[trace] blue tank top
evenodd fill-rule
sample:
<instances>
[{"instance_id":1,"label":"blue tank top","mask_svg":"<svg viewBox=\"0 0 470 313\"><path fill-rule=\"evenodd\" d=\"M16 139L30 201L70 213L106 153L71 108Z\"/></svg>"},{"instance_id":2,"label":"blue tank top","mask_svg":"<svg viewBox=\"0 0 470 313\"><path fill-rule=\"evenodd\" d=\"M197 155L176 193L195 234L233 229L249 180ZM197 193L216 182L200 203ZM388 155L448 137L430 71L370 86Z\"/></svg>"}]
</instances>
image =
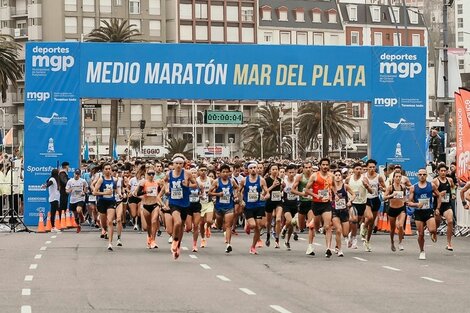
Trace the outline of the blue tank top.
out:
<instances>
[{"instance_id":1,"label":"blue tank top","mask_svg":"<svg viewBox=\"0 0 470 313\"><path fill-rule=\"evenodd\" d=\"M418 183L414 184L414 197L413 201L416 202L422 202L424 206L420 209L428 209L432 208L433 200L433 190L431 182L427 182L425 188L420 188L418 184L420 183ZM416 208L414 209L418 209L420 208Z\"/></svg>"},{"instance_id":2,"label":"blue tank top","mask_svg":"<svg viewBox=\"0 0 470 313\"><path fill-rule=\"evenodd\" d=\"M259 207L264 207L265 205L265 201L260 200L262 188L261 187L260 180L260 176L258 176L256 181L255 183L251 183L249 179L250 177L251 176L247 176L245 181L245 185L243 195L245 203L245 208L247 209L251 209Z\"/></svg>"},{"instance_id":3,"label":"blue tank top","mask_svg":"<svg viewBox=\"0 0 470 313\"><path fill-rule=\"evenodd\" d=\"M100 201L101 200L108 201L115 201L115 194L116 184L113 178L112 178L108 180L103 176L102 177L102 183L100 186L99 190L100 192L104 192L106 190L113 190L113 193L110 195L103 195L99 196Z\"/></svg>"},{"instance_id":4,"label":"blue tank top","mask_svg":"<svg viewBox=\"0 0 470 313\"><path fill-rule=\"evenodd\" d=\"M189 200L190 198L190 203L199 203L200 201L199 195L199 191L200 191L198 187L194 188L190 188L190 193Z\"/></svg>"},{"instance_id":5,"label":"blue tank top","mask_svg":"<svg viewBox=\"0 0 470 313\"><path fill-rule=\"evenodd\" d=\"M234 208L233 193L233 187L229 177L229 179L228 184L223 184L221 178L218 178L218 187L216 190L217 193L222 192L225 194L221 197L217 196L216 199L215 208L218 209L230 209Z\"/></svg>"},{"instance_id":6,"label":"blue tank top","mask_svg":"<svg viewBox=\"0 0 470 313\"><path fill-rule=\"evenodd\" d=\"M182 207L188 207L190 204L189 196L190 194L188 186L183 186L184 176L184 170L182 170L179 177L173 177L173 171L170 171L169 176L169 187L170 191L169 204L172 205Z\"/></svg>"},{"instance_id":7,"label":"blue tank top","mask_svg":"<svg viewBox=\"0 0 470 313\"><path fill-rule=\"evenodd\" d=\"M340 210L347 209L347 204L349 200L347 191L346 191L344 183L343 182L342 188L336 191L336 196L337 194L338 198L337 200L335 196L334 206L336 210Z\"/></svg>"}]
</instances>

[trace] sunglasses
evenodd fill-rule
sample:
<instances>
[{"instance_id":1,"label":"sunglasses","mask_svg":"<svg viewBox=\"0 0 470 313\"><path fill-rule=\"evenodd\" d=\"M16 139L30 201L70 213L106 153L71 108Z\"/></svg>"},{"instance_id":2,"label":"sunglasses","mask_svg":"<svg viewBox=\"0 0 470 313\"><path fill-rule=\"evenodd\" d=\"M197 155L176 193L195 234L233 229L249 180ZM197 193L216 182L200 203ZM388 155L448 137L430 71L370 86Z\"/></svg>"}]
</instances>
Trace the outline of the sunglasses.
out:
<instances>
[{"instance_id":1,"label":"sunglasses","mask_svg":"<svg viewBox=\"0 0 470 313\"><path fill-rule=\"evenodd\" d=\"M427 174L418 174L418 176L427 176Z\"/></svg>"},{"instance_id":2,"label":"sunglasses","mask_svg":"<svg viewBox=\"0 0 470 313\"><path fill-rule=\"evenodd\" d=\"M155 174L155 172L148 172L147 175L154 176Z\"/></svg>"}]
</instances>

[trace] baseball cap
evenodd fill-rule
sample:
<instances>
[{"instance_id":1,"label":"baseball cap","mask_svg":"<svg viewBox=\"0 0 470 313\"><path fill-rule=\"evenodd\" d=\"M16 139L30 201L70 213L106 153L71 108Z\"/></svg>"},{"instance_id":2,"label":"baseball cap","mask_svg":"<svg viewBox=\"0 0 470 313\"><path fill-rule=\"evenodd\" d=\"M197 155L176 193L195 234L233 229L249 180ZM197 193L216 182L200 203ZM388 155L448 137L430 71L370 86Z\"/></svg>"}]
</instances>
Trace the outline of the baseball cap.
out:
<instances>
[{"instance_id":1,"label":"baseball cap","mask_svg":"<svg viewBox=\"0 0 470 313\"><path fill-rule=\"evenodd\" d=\"M81 175L81 170L80 169L77 169L73 172L76 173L74 174Z\"/></svg>"}]
</instances>

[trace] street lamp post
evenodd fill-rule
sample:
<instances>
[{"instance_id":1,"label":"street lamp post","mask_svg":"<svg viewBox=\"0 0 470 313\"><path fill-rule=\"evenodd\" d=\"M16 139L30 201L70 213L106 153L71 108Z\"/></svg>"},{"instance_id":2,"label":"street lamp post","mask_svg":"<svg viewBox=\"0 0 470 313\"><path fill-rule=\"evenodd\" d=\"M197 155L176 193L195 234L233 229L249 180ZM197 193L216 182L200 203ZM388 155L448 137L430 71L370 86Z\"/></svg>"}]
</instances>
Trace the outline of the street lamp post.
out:
<instances>
[{"instance_id":1,"label":"street lamp post","mask_svg":"<svg viewBox=\"0 0 470 313\"><path fill-rule=\"evenodd\" d=\"M298 140L300 128L298 127L296 127L295 130L295 159L297 159L299 154L299 149Z\"/></svg>"},{"instance_id":2,"label":"street lamp post","mask_svg":"<svg viewBox=\"0 0 470 313\"><path fill-rule=\"evenodd\" d=\"M230 159L232 159L232 145L234 141L234 138L233 137L229 137L230 149Z\"/></svg>"},{"instance_id":3,"label":"street lamp post","mask_svg":"<svg viewBox=\"0 0 470 313\"><path fill-rule=\"evenodd\" d=\"M319 158L322 158L323 156L323 136L321 133L317 135L317 136L319 143Z\"/></svg>"},{"instance_id":4,"label":"street lamp post","mask_svg":"<svg viewBox=\"0 0 470 313\"><path fill-rule=\"evenodd\" d=\"M261 142L261 160L265 159L264 158L264 153L263 149L264 151L263 144L263 136L264 130L261 126L259 129L258 127L259 134L260 132Z\"/></svg>"},{"instance_id":5,"label":"street lamp post","mask_svg":"<svg viewBox=\"0 0 470 313\"><path fill-rule=\"evenodd\" d=\"M6 113L4 108L0 108L0 110L2 113L2 140L5 140L5 127L6 129L5 117ZM6 152L5 151L5 147L2 141L2 153Z\"/></svg>"}]
</instances>

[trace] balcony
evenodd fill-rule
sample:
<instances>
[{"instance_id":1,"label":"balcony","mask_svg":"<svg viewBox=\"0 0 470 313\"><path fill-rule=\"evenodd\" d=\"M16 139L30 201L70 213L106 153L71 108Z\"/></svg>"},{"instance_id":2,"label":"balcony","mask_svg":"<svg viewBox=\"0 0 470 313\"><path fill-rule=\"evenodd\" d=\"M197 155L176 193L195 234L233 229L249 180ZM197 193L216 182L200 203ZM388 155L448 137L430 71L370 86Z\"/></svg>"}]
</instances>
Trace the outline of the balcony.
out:
<instances>
[{"instance_id":1,"label":"balcony","mask_svg":"<svg viewBox=\"0 0 470 313\"><path fill-rule=\"evenodd\" d=\"M26 28L15 28L14 31L14 38L17 39L23 39L21 38L27 39L28 37L28 29Z\"/></svg>"},{"instance_id":2,"label":"balcony","mask_svg":"<svg viewBox=\"0 0 470 313\"><path fill-rule=\"evenodd\" d=\"M11 9L13 9L11 13L11 17L14 18L28 17L28 11L27 9L23 9L19 10L14 8Z\"/></svg>"},{"instance_id":3,"label":"balcony","mask_svg":"<svg viewBox=\"0 0 470 313\"><path fill-rule=\"evenodd\" d=\"M12 94L12 101L15 105L16 104L24 103L24 94L20 93L22 94Z\"/></svg>"}]
</instances>

